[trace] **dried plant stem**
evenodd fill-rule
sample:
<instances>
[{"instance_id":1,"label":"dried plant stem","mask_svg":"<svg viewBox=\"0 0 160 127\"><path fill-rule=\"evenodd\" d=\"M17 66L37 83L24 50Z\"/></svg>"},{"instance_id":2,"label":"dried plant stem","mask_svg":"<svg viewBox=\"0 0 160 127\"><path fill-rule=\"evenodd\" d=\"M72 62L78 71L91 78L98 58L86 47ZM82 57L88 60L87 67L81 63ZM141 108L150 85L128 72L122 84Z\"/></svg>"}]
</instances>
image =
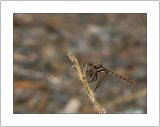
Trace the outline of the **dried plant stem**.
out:
<instances>
[{"instance_id":1,"label":"dried plant stem","mask_svg":"<svg viewBox=\"0 0 160 127\"><path fill-rule=\"evenodd\" d=\"M73 66L72 67L76 68L78 76L82 84L85 88L85 90L91 102L92 102L98 113L105 113L105 109L101 106L100 105L96 100L94 93L89 86L88 81L87 83L86 76L84 70L82 71L80 66L75 56L69 51L67 51L67 53L70 59L73 63Z\"/></svg>"}]
</instances>

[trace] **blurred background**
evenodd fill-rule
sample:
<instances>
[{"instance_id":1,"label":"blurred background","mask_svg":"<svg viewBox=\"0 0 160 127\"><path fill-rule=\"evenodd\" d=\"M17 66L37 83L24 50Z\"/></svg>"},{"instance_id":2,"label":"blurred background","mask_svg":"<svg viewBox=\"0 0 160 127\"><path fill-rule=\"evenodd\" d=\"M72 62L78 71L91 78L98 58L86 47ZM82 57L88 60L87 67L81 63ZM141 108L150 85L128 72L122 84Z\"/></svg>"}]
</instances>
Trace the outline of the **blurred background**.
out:
<instances>
[{"instance_id":1,"label":"blurred background","mask_svg":"<svg viewBox=\"0 0 160 127\"><path fill-rule=\"evenodd\" d=\"M105 80L95 92L96 97L98 101L105 109L107 113L112 114L119 113L123 114L128 113L147 113L147 95L146 91L147 85L147 14L133 14L129 13L123 14L82 14L14 14L14 25L14 60L13 58L14 66L14 109L13 113L39 113L43 114L66 113L97 113L85 92L84 89L79 80L75 69L71 68L72 63L65 52L68 48L76 57L81 65L87 61L103 64L108 69L121 75L131 78L137 83L133 86L126 82L113 76L107 76ZM97 82L98 81L90 83L91 88L94 88Z\"/></svg>"}]
</instances>

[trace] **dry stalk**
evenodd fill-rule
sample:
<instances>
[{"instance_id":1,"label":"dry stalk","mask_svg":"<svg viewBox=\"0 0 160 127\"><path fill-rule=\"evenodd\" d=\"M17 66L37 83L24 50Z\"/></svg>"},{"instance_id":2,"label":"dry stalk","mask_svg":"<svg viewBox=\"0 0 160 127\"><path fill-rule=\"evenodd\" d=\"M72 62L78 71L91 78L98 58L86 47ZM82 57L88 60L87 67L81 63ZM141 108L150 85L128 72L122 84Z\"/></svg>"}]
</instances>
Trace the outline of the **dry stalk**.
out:
<instances>
[{"instance_id":1,"label":"dry stalk","mask_svg":"<svg viewBox=\"0 0 160 127\"><path fill-rule=\"evenodd\" d=\"M86 76L84 70L82 71L80 66L75 56L69 51L67 51L67 53L70 59L73 63L73 66L72 67L76 68L78 76L82 84L85 88L85 92L86 92L90 100L96 109L98 113L105 113L105 109L101 106L100 105L96 100L94 93L89 86L88 81L87 83Z\"/></svg>"}]
</instances>

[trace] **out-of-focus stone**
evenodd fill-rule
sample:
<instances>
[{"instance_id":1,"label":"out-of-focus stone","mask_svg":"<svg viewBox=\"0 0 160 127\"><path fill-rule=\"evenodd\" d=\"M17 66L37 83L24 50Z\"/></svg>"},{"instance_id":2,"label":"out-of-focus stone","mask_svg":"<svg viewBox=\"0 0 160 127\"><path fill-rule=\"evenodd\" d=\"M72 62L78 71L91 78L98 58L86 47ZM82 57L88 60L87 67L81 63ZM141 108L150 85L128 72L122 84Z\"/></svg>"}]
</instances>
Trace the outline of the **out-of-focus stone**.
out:
<instances>
[{"instance_id":1,"label":"out-of-focus stone","mask_svg":"<svg viewBox=\"0 0 160 127\"><path fill-rule=\"evenodd\" d=\"M80 102L77 98L73 98L70 100L69 101L66 105L62 111L62 113L78 113L79 109L81 105L80 106Z\"/></svg>"}]
</instances>

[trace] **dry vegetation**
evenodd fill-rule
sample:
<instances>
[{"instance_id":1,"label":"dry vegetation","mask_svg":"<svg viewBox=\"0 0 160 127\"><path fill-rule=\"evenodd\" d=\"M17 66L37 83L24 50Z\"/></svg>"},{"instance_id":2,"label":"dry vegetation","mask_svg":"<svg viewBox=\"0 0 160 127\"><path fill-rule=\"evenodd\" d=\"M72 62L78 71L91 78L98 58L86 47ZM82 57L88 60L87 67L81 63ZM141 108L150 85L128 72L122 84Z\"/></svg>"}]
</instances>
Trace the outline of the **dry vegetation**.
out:
<instances>
[{"instance_id":1,"label":"dry vegetation","mask_svg":"<svg viewBox=\"0 0 160 127\"><path fill-rule=\"evenodd\" d=\"M87 94L90 100L95 107L98 113L105 113L105 109L101 106L100 105L97 101L95 97L94 93L91 89L86 79L85 73L83 68L82 70L75 56L69 51L67 51L67 53L70 59L73 63L73 66L71 67L76 68L78 76L81 82L85 89L85 91Z\"/></svg>"}]
</instances>

